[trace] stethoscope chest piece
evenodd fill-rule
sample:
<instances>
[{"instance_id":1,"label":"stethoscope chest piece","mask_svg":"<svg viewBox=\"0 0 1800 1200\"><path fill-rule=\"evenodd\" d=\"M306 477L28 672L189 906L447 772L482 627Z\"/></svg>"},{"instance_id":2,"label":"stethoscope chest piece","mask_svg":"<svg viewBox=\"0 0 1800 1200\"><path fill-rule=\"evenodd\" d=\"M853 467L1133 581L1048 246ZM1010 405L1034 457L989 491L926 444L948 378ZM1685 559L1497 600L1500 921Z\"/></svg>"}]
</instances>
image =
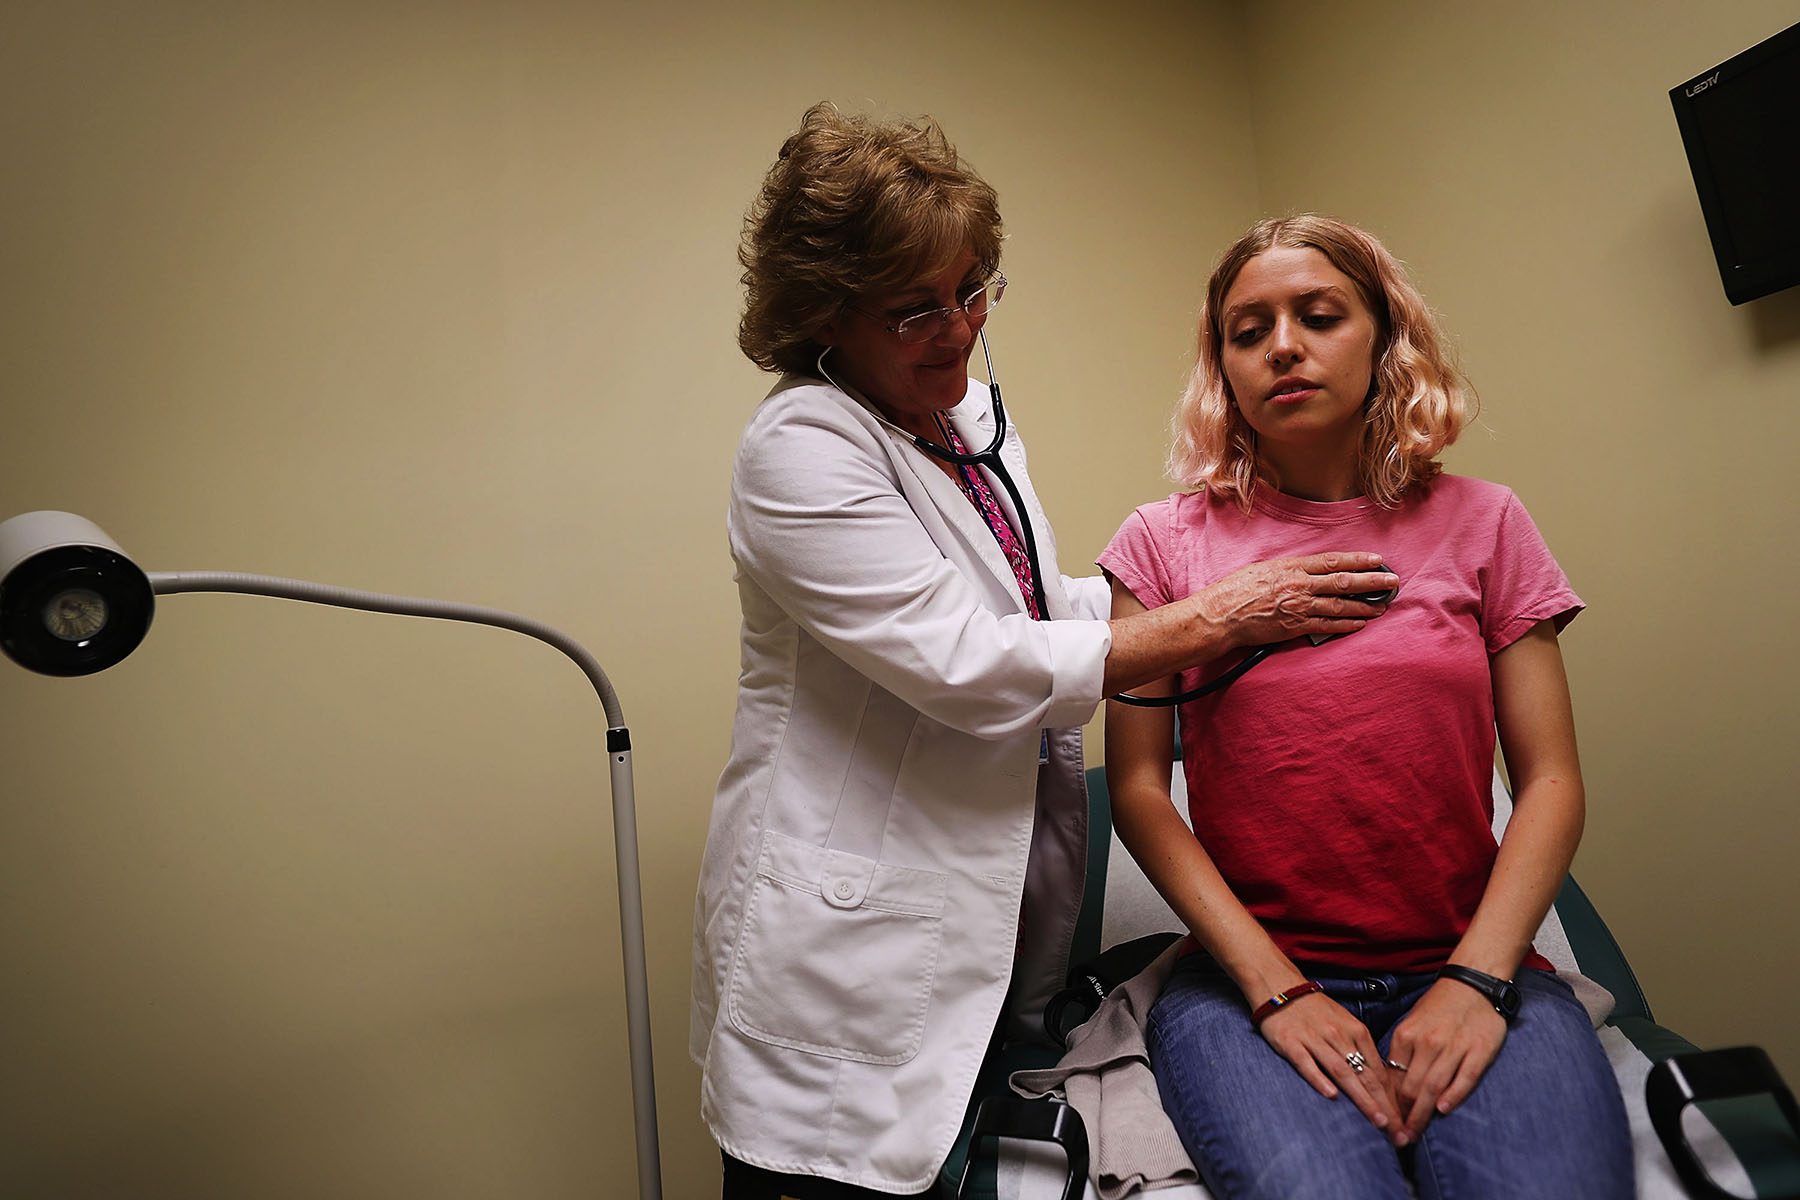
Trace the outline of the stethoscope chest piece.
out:
<instances>
[{"instance_id":1,"label":"stethoscope chest piece","mask_svg":"<svg viewBox=\"0 0 1800 1200\"><path fill-rule=\"evenodd\" d=\"M1271 654L1280 644L1258 646L1236 664L1218 676L1184 692L1166 697L1145 697L1121 693L1110 698L1135 707L1175 707L1214 693L1226 688ZM1395 588L1380 591L1346 594L1342 598L1373 604L1387 604L1395 598L1399 589ZM1307 639L1314 648L1346 635L1340 634L1307 635ZM1370 569L1374 572L1391 572L1389 567L1384 563Z\"/></svg>"}]
</instances>

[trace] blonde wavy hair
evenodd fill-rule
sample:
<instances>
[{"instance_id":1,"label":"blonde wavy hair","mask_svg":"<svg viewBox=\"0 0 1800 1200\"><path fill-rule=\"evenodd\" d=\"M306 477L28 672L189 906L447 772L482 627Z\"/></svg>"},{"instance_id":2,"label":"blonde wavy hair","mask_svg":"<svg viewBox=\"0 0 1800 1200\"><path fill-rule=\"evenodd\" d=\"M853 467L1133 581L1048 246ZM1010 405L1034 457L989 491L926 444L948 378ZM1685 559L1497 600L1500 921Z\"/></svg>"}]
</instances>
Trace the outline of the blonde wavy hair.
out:
<instances>
[{"instance_id":1,"label":"blonde wavy hair","mask_svg":"<svg viewBox=\"0 0 1800 1200\"><path fill-rule=\"evenodd\" d=\"M1353 282L1378 325L1373 386L1365 407L1366 424L1358 462L1363 494L1384 508L1396 508L1409 488L1433 479L1442 469L1436 458L1475 416L1476 402L1472 387L1452 361L1435 318L1397 260L1371 234L1334 218L1304 214L1258 222L1225 252L1211 275L1199 321L1197 359L1172 421L1174 438L1168 461L1169 474L1178 484L1233 499L1248 512L1259 480L1255 433L1237 409L1223 366L1224 335L1221 326L1225 297L1244 266L1255 256L1275 246L1316 249Z\"/></svg>"},{"instance_id":2,"label":"blonde wavy hair","mask_svg":"<svg viewBox=\"0 0 1800 1200\"><path fill-rule=\"evenodd\" d=\"M823 101L804 112L799 129L785 141L745 219L738 255L746 297L737 340L744 354L765 371L810 372L821 349L814 335L846 305L861 296L908 288L943 271L962 253L973 252L984 274L998 270L1003 233L995 191L963 161L934 120L886 121L843 113Z\"/></svg>"}]
</instances>

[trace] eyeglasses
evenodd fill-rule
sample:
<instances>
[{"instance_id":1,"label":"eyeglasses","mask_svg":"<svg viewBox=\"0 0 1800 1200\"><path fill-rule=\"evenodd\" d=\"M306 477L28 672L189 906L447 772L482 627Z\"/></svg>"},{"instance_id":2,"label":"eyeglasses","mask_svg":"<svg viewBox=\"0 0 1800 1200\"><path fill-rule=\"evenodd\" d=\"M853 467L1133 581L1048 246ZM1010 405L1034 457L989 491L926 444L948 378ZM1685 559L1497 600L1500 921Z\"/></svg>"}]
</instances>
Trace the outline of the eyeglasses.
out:
<instances>
[{"instance_id":1,"label":"eyeglasses","mask_svg":"<svg viewBox=\"0 0 1800 1200\"><path fill-rule=\"evenodd\" d=\"M1003 274L997 272L985 281L972 286L959 300L956 305L912 314L896 322L890 317L851 305L846 307L880 322L887 331L894 333L902 344L918 344L935 338L944 330L953 316L960 312L972 323L984 317L1001 302L1008 282Z\"/></svg>"}]
</instances>

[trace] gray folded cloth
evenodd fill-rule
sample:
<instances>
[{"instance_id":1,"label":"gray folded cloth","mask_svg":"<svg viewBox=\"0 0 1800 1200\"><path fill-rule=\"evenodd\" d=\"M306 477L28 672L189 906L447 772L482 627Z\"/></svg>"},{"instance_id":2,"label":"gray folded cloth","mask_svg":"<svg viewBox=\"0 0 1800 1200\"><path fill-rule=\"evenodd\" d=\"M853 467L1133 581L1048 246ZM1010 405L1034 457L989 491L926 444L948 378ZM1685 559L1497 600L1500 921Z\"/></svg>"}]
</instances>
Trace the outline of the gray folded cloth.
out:
<instances>
[{"instance_id":1,"label":"gray folded cloth","mask_svg":"<svg viewBox=\"0 0 1800 1200\"><path fill-rule=\"evenodd\" d=\"M1079 1112L1089 1139L1091 1175L1101 1200L1120 1200L1133 1194L1198 1182L1199 1175L1161 1104L1159 1090L1149 1066L1143 1026L1188 939L1178 939L1132 979L1111 991L1091 1018L1073 1032L1067 1053L1054 1068L1014 1072L1008 1081L1015 1092L1029 1099L1055 1095ZM1615 1006L1612 994L1596 982L1572 970L1558 973L1571 987L1597 1029Z\"/></svg>"},{"instance_id":2,"label":"gray folded cloth","mask_svg":"<svg viewBox=\"0 0 1800 1200\"><path fill-rule=\"evenodd\" d=\"M1074 1032L1068 1052L1055 1068L1015 1072L1009 1080L1014 1092L1031 1099L1054 1094L1079 1112L1088 1133L1092 1177L1101 1200L1119 1200L1134 1193L1196 1182L1199 1177L1160 1101L1159 1091L1148 1064L1143 1025L1187 939L1179 939L1145 969L1109 994L1094 1015Z\"/></svg>"},{"instance_id":3,"label":"gray folded cloth","mask_svg":"<svg viewBox=\"0 0 1800 1200\"><path fill-rule=\"evenodd\" d=\"M1610 1015L1615 1007L1616 999L1610 991L1594 980L1575 971L1557 970L1556 975L1570 986L1576 998L1586 1012L1593 1027L1598 1030Z\"/></svg>"}]
</instances>

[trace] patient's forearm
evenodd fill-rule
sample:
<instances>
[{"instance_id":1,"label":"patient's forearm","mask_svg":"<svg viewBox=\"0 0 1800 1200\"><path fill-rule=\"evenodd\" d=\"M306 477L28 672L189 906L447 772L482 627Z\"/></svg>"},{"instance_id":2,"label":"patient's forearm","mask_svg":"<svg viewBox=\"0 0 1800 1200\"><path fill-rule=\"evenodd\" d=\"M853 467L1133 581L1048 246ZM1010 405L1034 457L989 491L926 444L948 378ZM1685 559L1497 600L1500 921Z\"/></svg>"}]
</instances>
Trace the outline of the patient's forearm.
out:
<instances>
[{"instance_id":1,"label":"patient's forearm","mask_svg":"<svg viewBox=\"0 0 1800 1200\"><path fill-rule=\"evenodd\" d=\"M1558 892L1579 842L1585 819L1585 801L1568 686L1553 623L1545 621L1493 657L1490 663L1500 744L1515 788L1514 809L1482 899L1451 961L1502 977L1512 977Z\"/></svg>"},{"instance_id":2,"label":"patient's forearm","mask_svg":"<svg viewBox=\"0 0 1800 1200\"><path fill-rule=\"evenodd\" d=\"M1303 976L1233 893L1211 859L1181 819L1165 789L1160 796L1144 789L1125 789L1114 800L1115 829L1154 886L1196 939L1232 978L1250 1003L1255 1004L1303 980Z\"/></svg>"},{"instance_id":3,"label":"patient's forearm","mask_svg":"<svg viewBox=\"0 0 1800 1200\"><path fill-rule=\"evenodd\" d=\"M1536 779L1520 790L1482 901L1450 961L1505 978L1513 977L1560 888L1574 854L1584 823L1584 803L1580 779L1548 777Z\"/></svg>"}]
</instances>

